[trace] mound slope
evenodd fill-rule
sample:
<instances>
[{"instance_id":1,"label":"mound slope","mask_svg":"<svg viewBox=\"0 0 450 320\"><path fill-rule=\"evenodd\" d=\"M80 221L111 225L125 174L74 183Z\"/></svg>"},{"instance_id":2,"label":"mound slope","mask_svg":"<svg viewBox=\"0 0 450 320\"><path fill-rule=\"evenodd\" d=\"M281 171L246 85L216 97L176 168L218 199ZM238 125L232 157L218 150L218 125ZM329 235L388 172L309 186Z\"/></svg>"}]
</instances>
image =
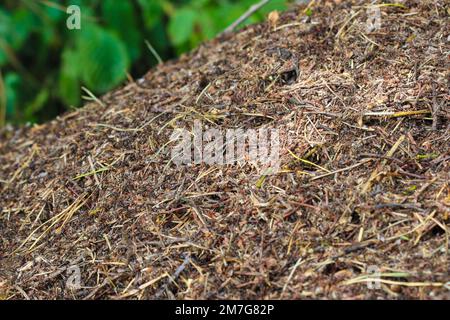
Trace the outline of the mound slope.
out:
<instances>
[{"instance_id":1,"label":"mound slope","mask_svg":"<svg viewBox=\"0 0 450 320\"><path fill-rule=\"evenodd\" d=\"M308 18L301 7L295 7L270 22L249 26L234 34L221 36L175 61L164 63L137 80L49 123L3 132L0 141L0 296L19 299L66 298L70 299L121 298L135 299L174 298L230 299L241 298L415 298L426 299L449 298L448 273L450 187L449 158L449 70L450 38L449 9L447 1L404 1L404 6L378 6L381 22L379 29L367 30L369 8L359 1L316 2ZM192 132L196 119L206 128L280 129L280 171L265 176L256 163L225 165L192 164L176 166L171 159L171 133L179 127ZM367 286L376 271L381 273L381 285Z\"/></svg>"}]
</instances>

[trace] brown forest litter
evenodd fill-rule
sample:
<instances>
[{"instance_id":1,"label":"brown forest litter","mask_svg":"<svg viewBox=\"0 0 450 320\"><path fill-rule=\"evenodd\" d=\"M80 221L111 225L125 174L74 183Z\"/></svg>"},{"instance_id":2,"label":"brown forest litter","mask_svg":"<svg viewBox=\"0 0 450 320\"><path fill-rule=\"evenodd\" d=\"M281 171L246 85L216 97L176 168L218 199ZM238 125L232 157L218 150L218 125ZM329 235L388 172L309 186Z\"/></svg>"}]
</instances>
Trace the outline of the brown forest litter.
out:
<instances>
[{"instance_id":1,"label":"brown forest litter","mask_svg":"<svg viewBox=\"0 0 450 320\"><path fill-rule=\"evenodd\" d=\"M3 132L0 141L0 260L0 293L2 298L150 299L157 298L276 298L413 298L426 299L449 298L449 263L450 158L449 86L450 30L448 1L404 1L402 6L381 5L381 30L366 32L367 10L363 3L346 1L337 3L316 1L311 19L304 14L304 7L295 7L270 23L250 26L234 34L221 36L175 61L162 64L143 78L47 124ZM281 149L282 171L262 178L256 166L185 165L178 167L170 162L170 136L174 128L192 129L194 120L201 120L204 126L222 128L283 128L285 134ZM367 288L377 267L381 273L381 288ZM82 288L70 288L66 283L72 283L79 267Z\"/></svg>"}]
</instances>

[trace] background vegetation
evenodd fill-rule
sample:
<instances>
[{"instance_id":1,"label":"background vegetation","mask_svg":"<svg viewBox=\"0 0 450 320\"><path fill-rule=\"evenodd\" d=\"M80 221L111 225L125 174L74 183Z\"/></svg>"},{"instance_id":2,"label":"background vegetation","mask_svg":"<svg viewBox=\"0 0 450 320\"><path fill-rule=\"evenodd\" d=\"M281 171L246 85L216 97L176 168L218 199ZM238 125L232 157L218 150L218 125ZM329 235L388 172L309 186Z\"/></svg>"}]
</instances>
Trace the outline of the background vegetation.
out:
<instances>
[{"instance_id":1,"label":"background vegetation","mask_svg":"<svg viewBox=\"0 0 450 320\"><path fill-rule=\"evenodd\" d=\"M146 46L147 39L164 61L170 59L197 46L200 42L212 38L234 21L257 0L67 0L63 1L49 0L3 0L0 5L0 127L6 122L14 124L29 122L42 122L52 118L69 108L81 106L82 102L82 85L96 94L101 94L121 84L127 77L127 72L134 78L140 77L152 66L157 63L155 57ZM82 13L81 30L69 30L66 26L66 21L69 16L66 12L66 7L72 4L79 5ZM245 22L252 23L262 20L272 10L284 10L289 0L273 0Z\"/></svg>"}]
</instances>

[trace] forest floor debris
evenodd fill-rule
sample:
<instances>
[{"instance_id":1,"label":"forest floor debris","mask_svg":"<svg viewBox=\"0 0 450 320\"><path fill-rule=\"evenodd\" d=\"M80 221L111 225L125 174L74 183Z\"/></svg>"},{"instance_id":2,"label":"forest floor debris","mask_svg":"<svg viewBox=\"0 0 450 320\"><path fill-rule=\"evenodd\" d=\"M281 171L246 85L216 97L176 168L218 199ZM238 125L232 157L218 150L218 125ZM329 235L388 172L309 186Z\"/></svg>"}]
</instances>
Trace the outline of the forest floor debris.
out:
<instances>
[{"instance_id":1,"label":"forest floor debris","mask_svg":"<svg viewBox=\"0 0 450 320\"><path fill-rule=\"evenodd\" d=\"M448 1L403 1L401 5L373 5L359 1L316 1L307 10L301 5L277 16L275 26L269 21L218 37L177 60L160 64L143 77L47 124L2 131L0 141L0 297L4 299L149 299L158 298L197 299L303 299L307 298L352 299L382 298L449 299L450 130L449 93L450 30ZM262 175L255 165L217 165L197 164L177 166L171 160L171 133L179 127L191 131L196 120L213 129L282 128L280 152L281 168L276 174ZM369 11L375 8L380 14L380 27L368 31Z\"/></svg>"}]
</instances>

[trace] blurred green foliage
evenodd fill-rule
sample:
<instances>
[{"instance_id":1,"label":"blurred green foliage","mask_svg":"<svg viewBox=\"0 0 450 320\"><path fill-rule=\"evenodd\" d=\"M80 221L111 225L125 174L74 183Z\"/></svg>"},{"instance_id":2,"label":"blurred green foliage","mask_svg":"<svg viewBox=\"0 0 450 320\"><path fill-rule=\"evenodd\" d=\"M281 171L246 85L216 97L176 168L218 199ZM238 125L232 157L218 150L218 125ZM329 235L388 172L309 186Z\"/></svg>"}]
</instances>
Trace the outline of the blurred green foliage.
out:
<instances>
[{"instance_id":1,"label":"blurred green foliage","mask_svg":"<svg viewBox=\"0 0 450 320\"><path fill-rule=\"evenodd\" d=\"M50 119L71 107L79 107L82 103L82 85L96 94L101 94L123 83L127 77L127 73L136 78L141 76L157 62L146 46L145 40L149 41L164 61L170 59L195 47L201 42L213 37L233 22L258 0L69 0L65 1L47 0L3 0L0 4L0 125L5 116L8 123L41 122ZM273 0L249 18L245 24L261 21L271 10L284 10L288 0ZM81 10L81 30L69 30L65 24L70 15L66 11L68 5L78 5Z\"/></svg>"}]
</instances>

